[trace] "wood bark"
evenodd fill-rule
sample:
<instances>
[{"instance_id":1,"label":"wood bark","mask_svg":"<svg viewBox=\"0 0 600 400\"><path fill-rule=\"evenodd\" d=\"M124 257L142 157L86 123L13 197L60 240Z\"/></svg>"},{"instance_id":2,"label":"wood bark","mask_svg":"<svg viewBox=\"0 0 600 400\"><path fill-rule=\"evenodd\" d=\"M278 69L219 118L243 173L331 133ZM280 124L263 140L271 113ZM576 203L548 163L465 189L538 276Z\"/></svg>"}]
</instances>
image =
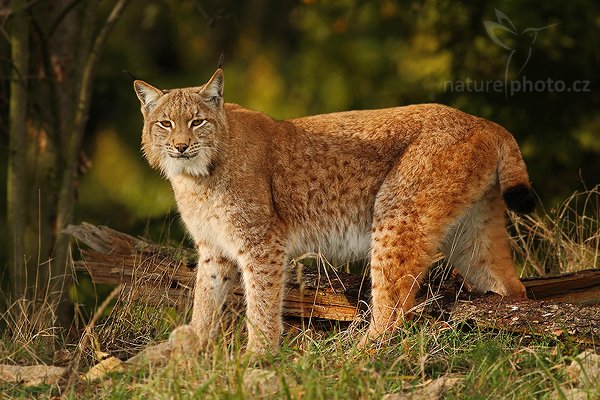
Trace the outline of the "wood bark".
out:
<instances>
[{"instance_id":1,"label":"wood bark","mask_svg":"<svg viewBox=\"0 0 600 400\"><path fill-rule=\"evenodd\" d=\"M587 343L600 340L600 298L597 294L600 289L600 270L589 270L562 276L522 280L531 299L517 300L471 292L461 277L446 270L434 270L424 282L414 310L415 315L432 316L473 323L483 327L554 336L567 335L573 340ZM77 269L88 271L95 283L123 284L129 298L134 297L150 304L189 308L194 284L195 253L188 249L162 246L104 227L85 224L68 227L67 232L79 242L81 259L75 263ZM288 317L354 321L365 317L368 308L370 283L366 275L350 274L324 267L308 267L298 263L291 263L284 298L284 315ZM243 291L238 287L229 300L230 308L238 308L243 302Z\"/></svg>"}]
</instances>

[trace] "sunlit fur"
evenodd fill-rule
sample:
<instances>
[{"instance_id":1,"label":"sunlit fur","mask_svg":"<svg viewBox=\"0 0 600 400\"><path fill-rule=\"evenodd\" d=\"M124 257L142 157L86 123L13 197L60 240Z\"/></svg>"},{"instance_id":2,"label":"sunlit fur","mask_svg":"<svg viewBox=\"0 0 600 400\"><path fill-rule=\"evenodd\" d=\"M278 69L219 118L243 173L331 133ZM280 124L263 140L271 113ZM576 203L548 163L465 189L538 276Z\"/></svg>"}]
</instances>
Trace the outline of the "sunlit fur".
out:
<instances>
[{"instance_id":1,"label":"sunlit fur","mask_svg":"<svg viewBox=\"0 0 600 400\"><path fill-rule=\"evenodd\" d=\"M193 176L208 176L220 144L220 138L217 132L225 128L223 120L215 118L212 103L208 102L203 87L162 91L142 82L137 81L136 90L142 102L142 111L145 122L142 138L142 152L152 166L159 169L168 179L181 174L189 174ZM185 153L181 154L174 145L180 142L184 142L189 145ZM191 126L190 122L196 119L207 121L201 126ZM170 121L173 125L170 129L164 127L159 123L164 120Z\"/></svg>"},{"instance_id":2,"label":"sunlit fur","mask_svg":"<svg viewBox=\"0 0 600 400\"><path fill-rule=\"evenodd\" d=\"M370 259L372 288L372 319L368 337L375 339L394 330L413 306L415 291L437 251L441 250L480 290L492 290L503 295L524 296L525 290L515 273L504 224L503 191L511 203L527 210L530 185L524 163L514 138L499 125L442 105L426 104L379 110L353 111L281 121L222 101L223 75L219 69L207 84L201 87L162 91L137 80L135 84L144 117L142 148L150 164L170 179L182 219L198 247L199 259L191 326L199 336L202 349L209 346L217 332L221 308L240 271L245 294L250 352L275 351L279 345L285 266L292 254L321 251L326 256L340 261L364 257ZM208 122L194 130L189 123L196 117ZM156 124L163 120L173 127L166 129Z\"/></svg>"}]
</instances>

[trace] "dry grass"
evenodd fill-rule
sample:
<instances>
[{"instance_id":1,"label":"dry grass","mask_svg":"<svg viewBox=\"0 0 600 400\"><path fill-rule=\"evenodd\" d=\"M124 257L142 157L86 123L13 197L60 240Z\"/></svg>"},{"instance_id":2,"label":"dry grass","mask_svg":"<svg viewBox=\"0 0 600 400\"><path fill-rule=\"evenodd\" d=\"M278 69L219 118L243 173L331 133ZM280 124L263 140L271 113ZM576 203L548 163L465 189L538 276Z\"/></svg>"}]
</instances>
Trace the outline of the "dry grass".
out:
<instances>
[{"instance_id":1,"label":"dry grass","mask_svg":"<svg viewBox=\"0 0 600 400\"><path fill-rule=\"evenodd\" d=\"M275 373L277 390L266 398L378 398L387 393L399 391L409 392L429 379L449 374L459 375L463 383L446 393L446 398L514 398L547 396L570 382L563 368L580 350L569 344L474 330L440 321L422 319L417 323L407 324L387 346L374 353L357 349L356 344L364 328L357 324L323 333L308 324L287 334L281 351L264 368ZM51 363L54 350L69 349L72 355L82 360L75 373L85 371L102 352L125 359L151 343L165 339L171 330L188 319L188 315L148 297L157 294L140 289L149 277L140 272L132 290L121 290L103 315L97 314L91 323L79 330L82 334L80 338L66 343L54 326L56 305L48 301L50 297L37 292L36 301L17 300L1 317L8 327L0 339L0 363L23 364ZM588 191L574 194L556 208L530 216L510 215L513 245L524 276L567 272L599 267L600 237L599 222L600 186ZM213 353L202 357L186 371L171 368L143 371L138 374L122 374L103 383L84 386L74 385L66 391L68 397L101 398L205 398L256 398L256 392L243 383L253 367L238 357L243 351L244 336L242 328L230 331L217 344ZM10 396L39 397L58 394L57 387L36 391L15 386L7 389ZM599 386L586 389L591 397L600 394ZM440 269L438 273L445 274L449 269Z\"/></svg>"},{"instance_id":2,"label":"dry grass","mask_svg":"<svg viewBox=\"0 0 600 400\"><path fill-rule=\"evenodd\" d=\"M22 298L13 300L7 297L2 299L2 303L10 305L0 315L0 319L5 327L0 336L0 362L17 363L29 362L38 363L48 362L51 358L55 348L63 343L63 330L57 328L58 314L57 295L51 292L52 288L56 289L55 281L62 281L62 279L54 279L50 277L47 282L39 283L29 288Z\"/></svg>"},{"instance_id":3,"label":"dry grass","mask_svg":"<svg viewBox=\"0 0 600 400\"><path fill-rule=\"evenodd\" d=\"M549 210L540 210L536 214L523 216L513 213L509 213L513 233L512 238L513 249L517 258L523 265L522 276L541 276L571 272L600 267L600 184L592 189L582 192L576 192L556 207Z\"/></svg>"}]
</instances>

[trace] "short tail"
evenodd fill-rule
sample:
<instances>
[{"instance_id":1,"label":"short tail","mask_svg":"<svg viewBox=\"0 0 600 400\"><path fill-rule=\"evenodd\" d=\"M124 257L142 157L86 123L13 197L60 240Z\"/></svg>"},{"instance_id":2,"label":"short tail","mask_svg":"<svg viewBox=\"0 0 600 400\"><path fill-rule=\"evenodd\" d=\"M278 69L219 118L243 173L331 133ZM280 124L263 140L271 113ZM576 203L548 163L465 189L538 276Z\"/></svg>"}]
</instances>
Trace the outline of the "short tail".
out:
<instances>
[{"instance_id":1,"label":"short tail","mask_svg":"<svg viewBox=\"0 0 600 400\"><path fill-rule=\"evenodd\" d=\"M525 214L533 212L535 208L535 199L533 195L526 167L518 146L513 136L505 130L501 129L499 146L498 175L501 191L507 208L516 212Z\"/></svg>"}]
</instances>

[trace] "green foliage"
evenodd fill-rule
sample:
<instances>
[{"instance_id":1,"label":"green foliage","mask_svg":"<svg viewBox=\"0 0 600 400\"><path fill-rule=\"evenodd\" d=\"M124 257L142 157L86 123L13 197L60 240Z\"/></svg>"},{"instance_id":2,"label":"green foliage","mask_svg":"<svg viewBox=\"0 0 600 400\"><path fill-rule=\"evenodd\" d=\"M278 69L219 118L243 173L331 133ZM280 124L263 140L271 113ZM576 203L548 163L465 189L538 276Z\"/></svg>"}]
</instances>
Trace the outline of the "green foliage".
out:
<instances>
[{"instance_id":1,"label":"green foliage","mask_svg":"<svg viewBox=\"0 0 600 400\"><path fill-rule=\"evenodd\" d=\"M202 355L188 363L184 362L172 363L165 368L143 370L137 373L125 373L113 375L103 382L82 385L73 391L72 398L125 398L140 399L152 397L181 398L242 399L247 398L318 399L379 398L388 393L409 393L421 389L426 381L446 376L459 378L458 383L445 391L444 398L456 399L507 398L537 398L550 396L556 390L563 391L569 387L570 378L564 369L580 350L565 343L547 341L542 338L523 337L440 323L433 321L422 321L417 324L407 324L404 331L377 351L356 349L356 344L363 331L352 328L350 332L342 331L309 335L288 336L280 352L271 358L256 364L241 356L239 343L244 341L239 332L229 339L229 344L219 340L212 353ZM592 398L600 393L600 387L585 387L584 391ZM248 378L258 376L256 380Z\"/></svg>"},{"instance_id":2,"label":"green foliage","mask_svg":"<svg viewBox=\"0 0 600 400\"><path fill-rule=\"evenodd\" d=\"M59 395L59 392L57 388L50 385L43 384L31 387L23 387L22 385L10 384L0 384L0 391L5 398L16 399L37 399L50 398Z\"/></svg>"},{"instance_id":3,"label":"green foliage","mask_svg":"<svg viewBox=\"0 0 600 400\"><path fill-rule=\"evenodd\" d=\"M246 340L242 321L217 341L212 351L190 359L174 359L165 367L147 367L134 372L111 373L100 381L90 382L81 380L59 390L57 386L40 385L28 388L17 384L0 384L2 393L13 398L46 398L64 393L66 398L89 399L201 398L224 399L267 398L280 399L326 399L379 398L388 393L409 393L421 390L429 381L445 377L458 378L457 384L444 389L443 399L517 398L561 398L560 394L570 389L572 381L565 368L582 349L565 338L548 338L484 330L458 323L425 318L408 322L384 345L375 349L358 349L357 343L365 332L363 325L336 327L327 333L310 324L310 330L289 330L278 354L256 362L243 356L243 344ZM138 344L164 340L169 330L183 322L168 308L147 307L142 303L124 303L120 300L109 318L105 319L90 332L94 345L68 346L73 355L83 350L84 358L75 372L84 374L93 363L87 356L89 351L107 352L125 359ZM580 387L589 399L600 395L600 385ZM9 337L1 337L0 348L12 347ZM45 349L29 347L28 353L41 355ZM32 361L10 357L10 361L31 364Z\"/></svg>"},{"instance_id":4,"label":"green foliage","mask_svg":"<svg viewBox=\"0 0 600 400\"><path fill-rule=\"evenodd\" d=\"M315 2L165 1L154 0L132 6L112 35L98 69L90 127L92 134L87 144L94 163L91 171L83 180L78 216L126 230L154 226L173 205L168 186L138 155L141 118L126 70L163 88L201 84L213 73L220 54L225 53L225 99L282 118L352 109L387 107L422 102L442 102L505 125L520 141L536 191L545 205L552 205L585 183L595 185L600 174L600 119L597 114L600 102L594 75L600 66L596 44L600 41L599 5L591 1L562 2L554 1L536 5L508 1L459 4L445 0L364 2L356 0ZM508 95L503 91L449 91L458 81L503 81L509 52L492 41L484 26L484 21L496 21L495 8L507 15L518 31L557 24L538 33L527 64L519 76L517 68L509 68L508 80L562 80L568 85L576 81L590 80L589 92L521 92ZM523 45L518 36L505 34L506 45L520 49Z\"/></svg>"}]
</instances>

